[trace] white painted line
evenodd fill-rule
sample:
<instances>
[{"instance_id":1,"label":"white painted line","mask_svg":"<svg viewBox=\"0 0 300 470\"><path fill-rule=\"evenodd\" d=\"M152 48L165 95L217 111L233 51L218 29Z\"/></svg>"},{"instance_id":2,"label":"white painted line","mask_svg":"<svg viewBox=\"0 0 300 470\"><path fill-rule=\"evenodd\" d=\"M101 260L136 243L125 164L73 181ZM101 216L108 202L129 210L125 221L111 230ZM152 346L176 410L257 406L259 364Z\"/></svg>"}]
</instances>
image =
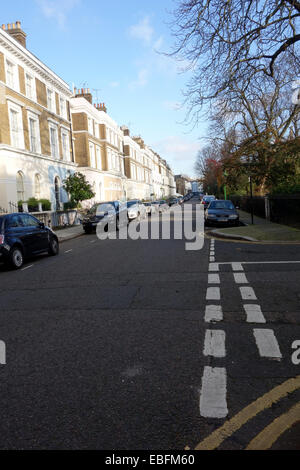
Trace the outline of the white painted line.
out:
<instances>
[{"instance_id":1,"label":"white painted line","mask_svg":"<svg viewBox=\"0 0 300 470\"><path fill-rule=\"evenodd\" d=\"M300 261L243 261L238 263L228 262L221 262L217 264L228 265L226 264L233 265L237 265L241 266L243 264L300 264ZM235 269L238 270L242 270L240 269Z\"/></svg>"},{"instance_id":2,"label":"white painted line","mask_svg":"<svg viewBox=\"0 0 300 470\"><path fill-rule=\"evenodd\" d=\"M206 306L205 317L205 322L209 323L212 322L222 321L223 320L223 316L222 307L219 305L208 305Z\"/></svg>"},{"instance_id":3,"label":"white painted line","mask_svg":"<svg viewBox=\"0 0 300 470\"><path fill-rule=\"evenodd\" d=\"M211 256L210 258L210 262L215 262L215 257Z\"/></svg>"},{"instance_id":4,"label":"white painted line","mask_svg":"<svg viewBox=\"0 0 300 470\"><path fill-rule=\"evenodd\" d=\"M257 300L257 298L254 291L252 287L244 286L239 288L241 293L242 299L245 300Z\"/></svg>"},{"instance_id":5,"label":"white painted line","mask_svg":"<svg viewBox=\"0 0 300 470\"><path fill-rule=\"evenodd\" d=\"M210 256L215 256L215 251L211 250L210 252Z\"/></svg>"},{"instance_id":6,"label":"white painted line","mask_svg":"<svg viewBox=\"0 0 300 470\"><path fill-rule=\"evenodd\" d=\"M22 268L21 271L24 271L32 267L33 267L33 265L29 265L29 266Z\"/></svg>"},{"instance_id":7,"label":"white painted line","mask_svg":"<svg viewBox=\"0 0 300 470\"><path fill-rule=\"evenodd\" d=\"M225 342L225 338L226 336L224 331L222 330L206 330L204 346L204 348L203 352L204 356L209 356L221 358L226 356Z\"/></svg>"},{"instance_id":8,"label":"white painted line","mask_svg":"<svg viewBox=\"0 0 300 470\"><path fill-rule=\"evenodd\" d=\"M220 300L220 288L218 287L208 287L207 290L206 296L206 300Z\"/></svg>"},{"instance_id":9,"label":"white painted line","mask_svg":"<svg viewBox=\"0 0 300 470\"><path fill-rule=\"evenodd\" d=\"M214 271L218 272L219 270L219 264L217 263L210 263L209 266L209 270L210 272Z\"/></svg>"},{"instance_id":10,"label":"white painted line","mask_svg":"<svg viewBox=\"0 0 300 470\"><path fill-rule=\"evenodd\" d=\"M245 274L243 273L234 273L234 279L237 284L248 284L248 281Z\"/></svg>"},{"instance_id":11,"label":"white painted line","mask_svg":"<svg viewBox=\"0 0 300 470\"><path fill-rule=\"evenodd\" d=\"M94 240L90 241L90 243L95 243L96 241L97 240Z\"/></svg>"},{"instance_id":12,"label":"white painted line","mask_svg":"<svg viewBox=\"0 0 300 470\"><path fill-rule=\"evenodd\" d=\"M274 358L282 358L282 354L281 354L279 346L273 330L269 329L254 329L253 332L258 349L261 357Z\"/></svg>"},{"instance_id":13,"label":"white painted line","mask_svg":"<svg viewBox=\"0 0 300 470\"><path fill-rule=\"evenodd\" d=\"M243 306L246 313L248 323L266 323L266 320L263 314L259 305L253 304L244 304Z\"/></svg>"},{"instance_id":14,"label":"white painted line","mask_svg":"<svg viewBox=\"0 0 300 470\"><path fill-rule=\"evenodd\" d=\"M223 418L227 416L228 412L226 396L227 392L227 385L226 368L214 368L207 366L204 369L202 381L202 386L200 396L200 415L209 418Z\"/></svg>"},{"instance_id":15,"label":"white painted line","mask_svg":"<svg viewBox=\"0 0 300 470\"><path fill-rule=\"evenodd\" d=\"M71 249L66 251L64 252L67 253L74 251Z\"/></svg>"},{"instance_id":16,"label":"white painted line","mask_svg":"<svg viewBox=\"0 0 300 470\"><path fill-rule=\"evenodd\" d=\"M208 274L208 284L220 284L220 278L219 274Z\"/></svg>"},{"instance_id":17,"label":"white painted line","mask_svg":"<svg viewBox=\"0 0 300 470\"><path fill-rule=\"evenodd\" d=\"M242 271L244 270L242 264L240 263L235 262L231 263L232 265L232 270L235 271Z\"/></svg>"}]
</instances>

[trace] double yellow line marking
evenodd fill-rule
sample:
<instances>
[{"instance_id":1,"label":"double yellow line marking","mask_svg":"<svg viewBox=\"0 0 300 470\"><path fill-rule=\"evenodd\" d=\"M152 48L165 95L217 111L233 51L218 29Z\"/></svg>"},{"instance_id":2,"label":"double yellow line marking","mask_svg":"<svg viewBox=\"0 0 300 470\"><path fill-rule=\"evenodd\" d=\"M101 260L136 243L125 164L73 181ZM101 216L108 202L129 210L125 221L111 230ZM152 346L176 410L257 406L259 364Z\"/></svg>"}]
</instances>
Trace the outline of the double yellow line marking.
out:
<instances>
[{"instance_id":1,"label":"double yellow line marking","mask_svg":"<svg viewBox=\"0 0 300 470\"><path fill-rule=\"evenodd\" d=\"M216 449L228 438L254 417L262 411L271 407L276 402L300 388L300 376L290 379L276 387L253 402L238 413L196 446L194 450L212 450ZM265 449L270 448L280 435L292 426L296 422L300 419L300 402L286 413L277 418L250 442L247 449Z\"/></svg>"}]
</instances>

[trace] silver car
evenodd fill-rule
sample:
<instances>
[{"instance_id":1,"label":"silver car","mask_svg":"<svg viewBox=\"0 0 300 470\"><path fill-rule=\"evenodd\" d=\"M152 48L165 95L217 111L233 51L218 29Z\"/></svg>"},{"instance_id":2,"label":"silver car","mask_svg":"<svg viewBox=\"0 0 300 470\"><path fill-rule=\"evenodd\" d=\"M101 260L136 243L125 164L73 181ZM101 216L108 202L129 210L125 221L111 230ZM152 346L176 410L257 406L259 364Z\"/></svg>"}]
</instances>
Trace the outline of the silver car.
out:
<instances>
[{"instance_id":1,"label":"silver car","mask_svg":"<svg viewBox=\"0 0 300 470\"><path fill-rule=\"evenodd\" d=\"M146 208L144 204L139 200L130 200L132 201L127 201L127 213L129 221L136 219L142 219L146 217Z\"/></svg>"}]
</instances>

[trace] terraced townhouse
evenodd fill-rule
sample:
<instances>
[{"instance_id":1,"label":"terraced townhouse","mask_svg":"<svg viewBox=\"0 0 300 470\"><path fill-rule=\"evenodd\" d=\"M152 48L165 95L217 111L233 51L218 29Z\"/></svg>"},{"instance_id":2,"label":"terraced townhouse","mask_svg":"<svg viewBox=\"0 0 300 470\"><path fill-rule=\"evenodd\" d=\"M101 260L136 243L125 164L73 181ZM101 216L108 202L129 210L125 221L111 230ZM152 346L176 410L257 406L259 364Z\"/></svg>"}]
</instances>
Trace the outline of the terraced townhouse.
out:
<instances>
[{"instance_id":1,"label":"terraced townhouse","mask_svg":"<svg viewBox=\"0 0 300 470\"><path fill-rule=\"evenodd\" d=\"M107 110L104 103L93 104L93 99L89 89L74 89L74 96L70 99L73 131L75 139L75 151L76 161L92 187L95 194L94 200L87 203L97 201L121 200L126 198L126 178L124 168L123 141L123 132L115 121L107 114Z\"/></svg>"},{"instance_id":2,"label":"terraced townhouse","mask_svg":"<svg viewBox=\"0 0 300 470\"><path fill-rule=\"evenodd\" d=\"M52 211L61 210L69 199L63 188L63 181L70 174L76 171L83 172L95 192L95 199L85 202L88 206L97 201L159 198L173 195L176 191L173 173L167 163L143 141L142 137L131 137L129 129L125 126L121 127L109 116L104 103L93 104L93 98L89 89L71 90L66 82L57 75L26 48L26 36L19 21L14 24L3 25L0 29L0 211L16 211L19 201L25 201L32 197L51 200Z\"/></svg>"},{"instance_id":3,"label":"terraced townhouse","mask_svg":"<svg viewBox=\"0 0 300 470\"><path fill-rule=\"evenodd\" d=\"M54 210L62 208L63 203L69 199L62 187L62 182L69 173L73 172L76 167L74 159L70 113L70 99L72 94L67 83L58 76L30 52L26 49L26 35L22 29L20 22L4 25L0 29L0 206L5 210L10 210L20 201L24 201L31 197L50 199Z\"/></svg>"}]
</instances>

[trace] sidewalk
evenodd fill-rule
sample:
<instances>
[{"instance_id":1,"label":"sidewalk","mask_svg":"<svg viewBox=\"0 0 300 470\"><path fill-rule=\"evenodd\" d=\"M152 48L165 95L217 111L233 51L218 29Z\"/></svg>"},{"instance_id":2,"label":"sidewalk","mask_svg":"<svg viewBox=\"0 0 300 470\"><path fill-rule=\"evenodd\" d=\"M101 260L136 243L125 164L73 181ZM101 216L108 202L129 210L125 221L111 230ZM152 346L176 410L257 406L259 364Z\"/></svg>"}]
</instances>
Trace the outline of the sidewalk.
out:
<instances>
[{"instance_id":1,"label":"sidewalk","mask_svg":"<svg viewBox=\"0 0 300 470\"><path fill-rule=\"evenodd\" d=\"M251 214L243 211L239 210L240 217L240 221L246 225L244 226L236 227L220 228L210 231L211 234L223 238L230 238L250 241L275 242L282 242L291 243L296 242L300 243L300 231L295 228L270 222L265 219L255 216L254 217L254 225L251 224Z\"/></svg>"},{"instance_id":2,"label":"sidewalk","mask_svg":"<svg viewBox=\"0 0 300 470\"><path fill-rule=\"evenodd\" d=\"M80 224L81 225L77 225L61 229L55 230L54 231L56 234L58 238L59 242L64 242L64 241L79 237L80 236L84 233L82 225Z\"/></svg>"}]
</instances>

